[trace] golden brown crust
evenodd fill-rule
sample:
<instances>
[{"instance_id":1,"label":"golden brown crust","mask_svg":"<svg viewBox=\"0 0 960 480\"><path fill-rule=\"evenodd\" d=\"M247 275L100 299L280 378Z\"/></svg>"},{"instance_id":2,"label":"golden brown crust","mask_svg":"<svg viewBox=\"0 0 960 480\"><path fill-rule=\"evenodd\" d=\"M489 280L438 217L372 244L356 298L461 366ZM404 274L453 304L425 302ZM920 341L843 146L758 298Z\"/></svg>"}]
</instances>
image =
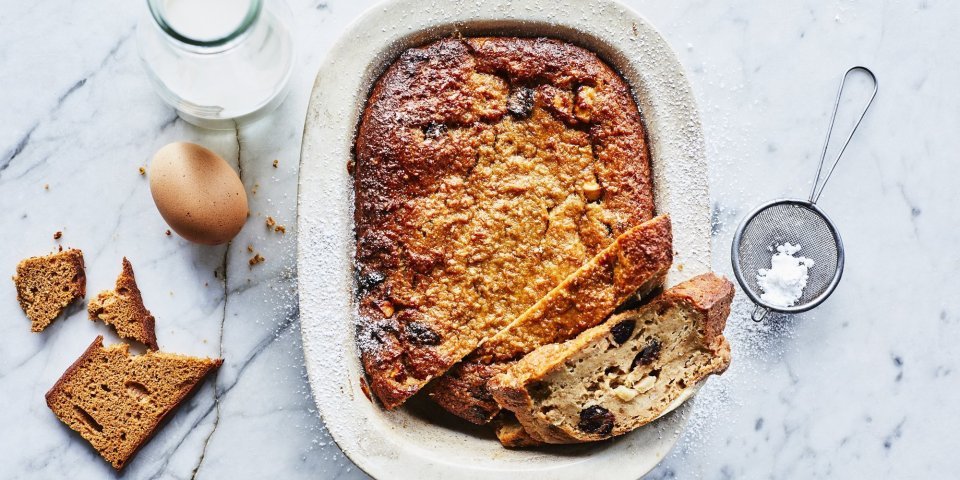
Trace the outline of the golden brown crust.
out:
<instances>
[{"instance_id":1,"label":"golden brown crust","mask_svg":"<svg viewBox=\"0 0 960 480\"><path fill-rule=\"evenodd\" d=\"M635 227L622 235L612 244L571 275L501 331L487 340L470 355L429 386L430 397L447 410L473 423L486 424L501 410L486 389L487 381L524 355L544 345L570 339L582 331L603 321L621 304L639 290L648 291L661 282L672 262L672 231L669 216L663 215Z\"/></svg>"},{"instance_id":2,"label":"golden brown crust","mask_svg":"<svg viewBox=\"0 0 960 480\"><path fill-rule=\"evenodd\" d=\"M534 447L543 445L543 442L537 440L528 433L526 431L513 414L509 412L503 412L492 422L495 433L498 439L505 448L517 449Z\"/></svg>"},{"instance_id":3,"label":"golden brown crust","mask_svg":"<svg viewBox=\"0 0 960 480\"><path fill-rule=\"evenodd\" d=\"M125 256L122 261L122 271L116 281L114 291L102 291L96 298L91 300L88 306L88 315L91 320L101 320L113 327L120 337L135 340L145 345L151 350L159 350L155 332L155 319L149 311L144 306L142 296L137 284L132 266Z\"/></svg>"},{"instance_id":4,"label":"golden brown crust","mask_svg":"<svg viewBox=\"0 0 960 480\"><path fill-rule=\"evenodd\" d=\"M488 382L488 390L502 407L513 412L527 433L535 440L547 443L573 443L598 440L625 433L653 419L618 419L615 427L612 419L608 430L597 433L572 430L565 425L575 421L568 418L562 425L556 418L546 419L542 410L552 408L541 405L541 391L549 391L544 383L549 376L570 366L572 356L601 340L610 337L612 328L626 318L641 318L654 312L663 312L675 306L681 306L698 317L698 325L704 328L701 347L710 353L709 363L699 370L694 378L688 378L687 389L711 374L720 374L728 367L730 359L729 345L722 334L734 292L732 284L728 280L713 274L703 274L666 291L662 295L636 311L616 315L603 324L586 331L576 338L565 343L547 345L536 350Z\"/></svg>"},{"instance_id":5,"label":"golden brown crust","mask_svg":"<svg viewBox=\"0 0 960 480\"><path fill-rule=\"evenodd\" d=\"M513 361L543 345L566 340L599 323L638 289L660 283L672 263L672 226L668 215L661 215L626 232L588 264L578 270L521 316L480 346L475 352L476 357L491 361Z\"/></svg>"},{"instance_id":6,"label":"golden brown crust","mask_svg":"<svg viewBox=\"0 0 960 480\"><path fill-rule=\"evenodd\" d=\"M482 425L490 422L500 410L499 406L486 387L487 380L507 369L510 364L506 362L489 364L472 360L468 357L450 369L442 376L436 379L425 389L432 401L457 416L477 425Z\"/></svg>"},{"instance_id":7,"label":"golden brown crust","mask_svg":"<svg viewBox=\"0 0 960 480\"><path fill-rule=\"evenodd\" d=\"M653 205L648 153L640 116L626 83L591 52L556 40L509 38L446 39L405 51L376 83L363 115L355 145L355 212L359 309L358 342L372 391L388 409L396 407L523 311L625 231L652 217Z\"/></svg>"},{"instance_id":8,"label":"golden brown crust","mask_svg":"<svg viewBox=\"0 0 960 480\"><path fill-rule=\"evenodd\" d=\"M166 416L188 397L208 374L222 365L222 359L197 358L154 352L130 358L126 343L103 348L103 336L98 336L77 360L70 366L45 395L47 405L58 418L88 441L116 470L121 470L133 456L154 434ZM122 395L138 394L147 387L156 391L145 393L146 397L131 400ZM153 362L152 368L138 370L138 364ZM171 367L163 363L178 365L173 370L181 376L166 374ZM158 397L162 383L167 396ZM121 365L112 364L118 361L125 363Z\"/></svg>"},{"instance_id":9,"label":"golden brown crust","mask_svg":"<svg viewBox=\"0 0 960 480\"><path fill-rule=\"evenodd\" d=\"M17 266L17 271L13 279L16 286L18 302L32 324L30 329L34 332L40 332L56 319L70 303L85 296L86 288L86 281L82 251L78 249L69 249L41 257L32 257L21 261Z\"/></svg>"},{"instance_id":10,"label":"golden brown crust","mask_svg":"<svg viewBox=\"0 0 960 480\"><path fill-rule=\"evenodd\" d=\"M706 331L704 337L717 341L724 339L722 335L730 312L733 297L735 292L733 285L730 281L711 273L701 275L690 280L677 285L670 289L670 293L675 302L685 302L704 311L706 319L704 323Z\"/></svg>"}]
</instances>

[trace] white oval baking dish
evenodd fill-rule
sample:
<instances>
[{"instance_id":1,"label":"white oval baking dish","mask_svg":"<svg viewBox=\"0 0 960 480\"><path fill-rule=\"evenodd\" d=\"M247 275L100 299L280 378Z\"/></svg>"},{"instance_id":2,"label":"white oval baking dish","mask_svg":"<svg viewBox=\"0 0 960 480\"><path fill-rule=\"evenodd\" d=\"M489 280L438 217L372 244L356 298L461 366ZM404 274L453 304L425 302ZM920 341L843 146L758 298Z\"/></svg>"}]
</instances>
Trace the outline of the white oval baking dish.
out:
<instances>
[{"instance_id":1,"label":"white oval baking dish","mask_svg":"<svg viewBox=\"0 0 960 480\"><path fill-rule=\"evenodd\" d=\"M638 478L654 467L676 442L684 422L688 404L644 428L609 442L525 451L504 450L486 429L463 425L441 414L427 402L410 401L408 407L389 413L368 400L360 389L361 370L354 341L353 268L353 185L347 171L356 125L373 83L402 50L447 36L504 35L553 37L583 46L597 53L624 76L631 85L647 128L651 148L657 210L673 216L675 263L666 282L671 285L710 269L710 230L709 201L702 135L695 101L677 58L658 32L633 11L609 0L503 0L464 2L441 0L392 0L373 7L352 24L331 49L318 74L308 108L302 147L298 204L298 260L300 309L305 360L317 406L333 438L350 459L371 476L387 479L519 479L540 478L563 479L599 478L606 480Z\"/></svg>"}]
</instances>

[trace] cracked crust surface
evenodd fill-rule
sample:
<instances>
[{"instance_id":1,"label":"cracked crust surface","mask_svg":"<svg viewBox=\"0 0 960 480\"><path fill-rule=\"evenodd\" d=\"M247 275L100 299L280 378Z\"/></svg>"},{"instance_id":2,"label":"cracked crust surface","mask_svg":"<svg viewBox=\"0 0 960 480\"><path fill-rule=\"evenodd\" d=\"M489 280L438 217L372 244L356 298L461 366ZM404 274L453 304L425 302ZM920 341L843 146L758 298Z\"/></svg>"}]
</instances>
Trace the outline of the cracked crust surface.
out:
<instances>
[{"instance_id":1,"label":"cracked crust surface","mask_svg":"<svg viewBox=\"0 0 960 480\"><path fill-rule=\"evenodd\" d=\"M405 51L376 82L357 133L354 162L357 281L359 311L358 342L372 391L388 409L396 407L473 350L627 230L653 217L653 203L648 152L640 115L626 83L592 52L557 40L521 38L446 39Z\"/></svg>"},{"instance_id":2,"label":"cracked crust surface","mask_svg":"<svg viewBox=\"0 0 960 480\"><path fill-rule=\"evenodd\" d=\"M710 375L724 372L730 361L729 344L722 335L734 291L730 281L714 274L704 274L673 287L643 307L618 315L565 343L547 345L536 350L490 381L487 386L497 402L513 413L533 440L548 443L573 443L601 440L626 433L652 421L667 411L685 392Z\"/></svg>"}]
</instances>

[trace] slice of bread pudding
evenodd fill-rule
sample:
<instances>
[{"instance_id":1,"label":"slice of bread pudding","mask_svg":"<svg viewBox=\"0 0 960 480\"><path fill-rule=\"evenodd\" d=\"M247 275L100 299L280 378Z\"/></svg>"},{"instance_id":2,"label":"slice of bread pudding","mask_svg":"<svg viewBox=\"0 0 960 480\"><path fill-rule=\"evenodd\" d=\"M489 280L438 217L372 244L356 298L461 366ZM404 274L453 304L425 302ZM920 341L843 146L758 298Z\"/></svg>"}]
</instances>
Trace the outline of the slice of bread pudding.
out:
<instances>
[{"instance_id":1,"label":"slice of bread pudding","mask_svg":"<svg viewBox=\"0 0 960 480\"><path fill-rule=\"evenodd\" d=\"M709 375L723 373L730 361L729 345L722 335L734 291L730 281L713 274L704 274L673 287L640 309L613 316L605 323L585 331L571 341L539 348L490 381L488 387L498 403L515 414L526 432L535 440L547 443L573 443L601 440L626 433L650 422L677 406L697 384Z\"/></svg>"}]
</instances>

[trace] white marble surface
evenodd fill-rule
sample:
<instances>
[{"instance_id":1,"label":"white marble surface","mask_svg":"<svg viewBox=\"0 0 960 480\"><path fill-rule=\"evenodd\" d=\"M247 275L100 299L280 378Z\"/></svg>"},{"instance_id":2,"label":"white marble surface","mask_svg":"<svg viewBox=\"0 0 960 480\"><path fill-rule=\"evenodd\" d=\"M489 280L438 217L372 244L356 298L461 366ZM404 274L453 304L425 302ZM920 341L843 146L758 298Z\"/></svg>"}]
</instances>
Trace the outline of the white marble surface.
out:
<instances>
[{"instance_id":1,"label":"white marble surface","mask_svg":"<svg viewBox=\"0 0 960 480\"><path fill-rule=\"evenodd\" d=\"M695 413L680 443L649 478L950 478L959 462L952 450L960 441L958 369L960 365L960 282L954 272L960 265L960 214L953 203L960 170L960 67L956 60L960 3L945 1L655 2L629 2L663 32L686 67L702 110L716 218L714 268L729 274L728 244L739 217L759 202L779 196L806 196L840 71L855 62L871 66L881 81L879 98L820 202L841 229L847 249L846 274L835 294L814 312L755 325L746 318L749 306L740 298L727 328L735 360L726 375L712 380L697 398ZM85 250L89 296L111 287L124 255L132 261L148 307L157 316L159 342L167 349L192 354L222 355L226 361L218 376L182 407L121 475L128 478L362 478L327 436L314 408L302 363L295 292L295 233L297 161L306 101L319 60L345 26L371 2L292 0L301 55L289 100L267 120L229 132L206 132L186 125L152 93L138 62L133 31L142 3L116 0L94 3L59 1L5 3L0 16L0 266L11 276L19 258L48 252L60 244ZM88 321L79 305L41 334L31 334L9 282L0 298L0 466L0 478L108 478L115 475L88 445L58 422L44 405L43 394L98 333L112 338L105 326ZM163 233L167 228L153 206L146 181L137 171L161 145L185 139L212 147L239 168L251 200L251 220L230 247L199 247ZM287 226L286 236L268 232L262 223L268 214ZM249 268L249 244L267 260Z\"/></svg>"}]
</instances>

